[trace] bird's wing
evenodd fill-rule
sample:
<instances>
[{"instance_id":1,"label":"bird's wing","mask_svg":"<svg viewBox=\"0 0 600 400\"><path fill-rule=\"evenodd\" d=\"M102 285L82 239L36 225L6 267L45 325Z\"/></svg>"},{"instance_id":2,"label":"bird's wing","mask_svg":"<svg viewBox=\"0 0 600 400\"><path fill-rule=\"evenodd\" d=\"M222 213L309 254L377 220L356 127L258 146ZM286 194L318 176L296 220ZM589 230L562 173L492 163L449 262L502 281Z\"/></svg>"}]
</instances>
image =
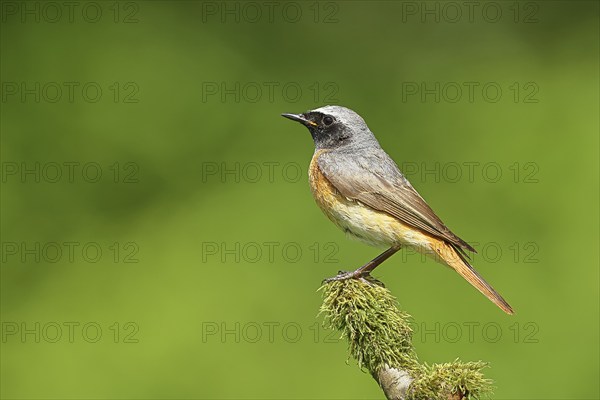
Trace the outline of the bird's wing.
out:
<instances>
[{"instance_id":1,"label":"bird's wing","mask_svg":"<svg viewBox=\"0 0 600 400\"><path fill-rule=\"evenodd\" d=\"M376 210L384 212L398 219L404 223L445 241L453 245L464 254L465 249L476 253L475 249L448 229L402 174L392 159L381 149L361 149L361 156L356 156L355 152L346 152L339 150L320 153L318 160L318 166L322 173L341 194L348 198L359 201Z\"/></svg>"}]
</instances>

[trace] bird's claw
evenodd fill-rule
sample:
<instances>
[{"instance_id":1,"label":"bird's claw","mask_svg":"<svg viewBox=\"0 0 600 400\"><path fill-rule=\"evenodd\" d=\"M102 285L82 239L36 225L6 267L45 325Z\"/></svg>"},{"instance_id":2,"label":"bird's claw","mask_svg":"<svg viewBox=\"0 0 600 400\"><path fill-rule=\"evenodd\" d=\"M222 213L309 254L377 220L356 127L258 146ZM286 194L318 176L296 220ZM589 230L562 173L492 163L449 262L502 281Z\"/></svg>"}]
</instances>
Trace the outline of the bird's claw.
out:
<instances>
[{"instance_id":1,"label":"bird's claw","mask_svg":"<svg viewBox=\"0 0 600 400\"><path fill-rule=\"evenodd\" d=\"M376 284L380 282L370 276L369 273L362 273L358 271L338 271L338 275L323 280L323 283L329 283L337 281L342 281L350 279L357 279L366 284L371 285Z\"/></svg>"},{"instance_id":2,"label":"bird's claw","mask_svg":"<svg viewBox=\"0 0 600 400\"><path fill-rule=\"evenodd\" d=\"M328 283L336 281L341 281L349 279L356 278L357 276L354 271L338 271L338 273L336 276L328 278L323 281L324 283Z\"/></svg>"}]
</instances>

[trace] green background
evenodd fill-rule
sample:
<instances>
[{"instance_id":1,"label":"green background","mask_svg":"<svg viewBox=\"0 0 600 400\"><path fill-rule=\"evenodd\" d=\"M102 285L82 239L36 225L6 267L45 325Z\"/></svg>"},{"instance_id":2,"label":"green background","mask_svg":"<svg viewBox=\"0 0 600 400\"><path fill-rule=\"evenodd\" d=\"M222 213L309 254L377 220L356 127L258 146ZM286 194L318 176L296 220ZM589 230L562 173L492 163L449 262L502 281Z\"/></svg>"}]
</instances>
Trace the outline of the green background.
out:
<instances>
[{"instance_id":1,"label":"green background","mask_svg":"<svg viewBox=\"0 0 600 400\"><path fill-rule=\"evenodd\" d=\"M276 2L272 17L262 1L260 19L245 3L148 1L128 3L98 2L102 15L93 23L96 7L81 1L71 19L64 7L61 18L38 2L3 2L1 35L2 135L1 397L6 398L382 399L376 383L347 358L346 344L319 326L320 280L369 261L379 250L349 240L323 216L312 200L305 173L314 148L307 130L279 116L281 112L300 112L334 102L355 109L365 118L387 152L404 168L413 184L452 230L484 251L474 257L474 265L514 307L517 315L508 317L448 269L410 253L393 257L375 272L415 320L415 346L422 361L486 360L498 399L594 399L599 397L598 154L598 2L497 2L483 10L485 3L478 3L471 19L462 4L459 18L445 3L381 2ZM433 93L422 97L421 84L433 91L439 82L439 102ZM470 102L465 81L476 85ZM439 10L439 21L421 8ZM65 82L75 82L72 101ZM65 163L77 163L71 178ZM35 10L21 18L23 6ZM66 249L74 241L72 258Z\"/></svg>"}]
</instances>

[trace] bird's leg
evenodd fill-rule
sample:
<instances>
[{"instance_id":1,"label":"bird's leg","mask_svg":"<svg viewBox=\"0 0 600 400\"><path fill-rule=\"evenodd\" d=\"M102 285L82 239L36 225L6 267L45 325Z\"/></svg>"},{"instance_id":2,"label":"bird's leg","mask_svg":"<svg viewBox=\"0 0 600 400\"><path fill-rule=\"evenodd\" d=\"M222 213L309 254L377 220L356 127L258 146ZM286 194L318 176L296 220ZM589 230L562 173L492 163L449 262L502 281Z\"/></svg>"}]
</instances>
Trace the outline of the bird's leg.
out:
<instances>
[{"instance_id":1,"label":"bird's leg","mask_svg":"<svg viewBox=\"0 0 600 400\"><path fill-rule=\"evenodd\" d=\"M391 247L366 264L355 270L356 271L346 272L341 271L338 275L334 277L326 279L325 282L337 281L349 279L363 278L363 277L368 275L378 266L399 250L400 250L400 245L396 245Z\"/></svg>"}]
</instances>

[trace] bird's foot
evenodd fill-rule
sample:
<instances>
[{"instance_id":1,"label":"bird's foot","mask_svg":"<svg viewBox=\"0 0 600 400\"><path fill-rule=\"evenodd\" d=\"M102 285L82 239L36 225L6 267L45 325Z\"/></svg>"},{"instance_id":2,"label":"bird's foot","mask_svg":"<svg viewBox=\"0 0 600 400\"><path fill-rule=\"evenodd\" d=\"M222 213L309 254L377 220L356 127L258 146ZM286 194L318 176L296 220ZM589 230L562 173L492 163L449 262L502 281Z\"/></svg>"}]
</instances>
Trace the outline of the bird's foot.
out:
<instances>
[{"instance_id":1,"label":"bird's foot","mask_svg":"<svg viewBox=\"0 0 600 400\"><path fill-rule=\"evenodd\" d=\"M355 271L338 271L338 273L336 276L325 279L324 282L327 283L335 281L342 281L344 280L358 278L359 274Z\"/></svg>"},{"instance_id":2,"label":"bird's foot","mask_svg":"<svg viewBox=\"0 0 600 400\"><path fill-rule=\"evenodd\" d=\"M337 276L332 277L328 278L323 281L323 283L329 283L337 281L342 281L350 279L357 279L366 284L372 285L377 284L382 285L382 283L373 277L367 272L361 271L360 269L353 271L339 271Z\"/></svg>"}]
</instances>

